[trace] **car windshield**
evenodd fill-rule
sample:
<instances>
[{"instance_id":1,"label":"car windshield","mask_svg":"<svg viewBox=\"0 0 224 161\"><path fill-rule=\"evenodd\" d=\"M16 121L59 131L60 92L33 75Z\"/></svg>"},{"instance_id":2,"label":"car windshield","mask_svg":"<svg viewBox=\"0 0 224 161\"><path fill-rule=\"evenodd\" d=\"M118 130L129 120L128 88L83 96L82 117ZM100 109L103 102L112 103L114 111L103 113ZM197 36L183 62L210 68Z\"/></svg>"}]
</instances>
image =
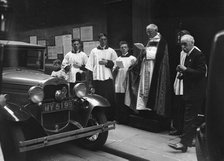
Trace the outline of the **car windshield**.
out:
<instances>
[{"instance_id":1,"label":"car windshield","mask_svg":"<svg viewBox=\"0 0 224 161\"><path fill-rule=\"evenodd\" d=\"M44 50L38 49L16 48L5 48L4 51L4 58L3 67L23 67L31 69L42 70L44 69Z\"/></svg>"}]
</instances>

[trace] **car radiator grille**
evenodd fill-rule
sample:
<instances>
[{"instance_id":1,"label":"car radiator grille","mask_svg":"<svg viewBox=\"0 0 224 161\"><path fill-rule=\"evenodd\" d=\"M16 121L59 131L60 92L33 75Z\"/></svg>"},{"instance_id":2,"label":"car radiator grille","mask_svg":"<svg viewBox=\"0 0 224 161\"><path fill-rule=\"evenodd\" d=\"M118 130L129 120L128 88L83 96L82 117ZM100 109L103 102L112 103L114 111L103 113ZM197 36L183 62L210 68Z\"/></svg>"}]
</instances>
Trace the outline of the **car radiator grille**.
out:
<instances>
[{"instance_id":1,"label":"car radiator grille","mask_svg":"<svg viewBox=\"0 0 224 161\"><path fill-rule=\"evenodd\" d=\"M70 116L70 111L66 110L62 111L56 111L48 113L43 113L41 114L42 124L46 129L52 130L56 130L57 128L61 129L63 127L69 122ZM58 85L46 85L44 88L44 102L57 102L55 99L55 93L57 90L61 90L64 87L66 87L67 90L68 91L68 85L64 84L60 84ZM69 96L67 91L66 98L67 97L68 98Z\"/></svg>"},{"instance_id":2,"label":"car radiator grille","mask_svg":"<svg viewBox=\"0 0 224 161\"><path fill-rule=\"evenodd\" d=\"M69 121L69 111L62 111L58 112L48 113L42 114L42 120L43 118L42 122L44 127L49 130L56 130L57 128L60 129L66 125Z\"/></svg>"}]
</instances>

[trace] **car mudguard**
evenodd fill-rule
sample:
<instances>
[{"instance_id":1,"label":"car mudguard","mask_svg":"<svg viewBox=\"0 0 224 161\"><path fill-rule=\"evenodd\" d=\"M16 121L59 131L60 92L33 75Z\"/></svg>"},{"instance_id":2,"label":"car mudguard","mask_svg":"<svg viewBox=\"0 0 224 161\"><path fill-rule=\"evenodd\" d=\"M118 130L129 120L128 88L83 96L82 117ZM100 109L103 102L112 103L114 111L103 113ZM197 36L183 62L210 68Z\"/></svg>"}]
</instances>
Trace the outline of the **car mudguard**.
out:
<instances>
[{"instance_id":1,"label":"car mudguard","mask_svg":"<svg viewBox=\"0 0 224 161\"><path fill-rule=\"evenodd\" d=\"M83 98L89 102L89 108L90 106L93 110L94 107L109 107L110 105L109 101L105 98L99 95L95 94L90 94L92 95L87 95Z\"/></svg>"},{"instance_id":2,"label":"car mudguard","mask_svg":"<svg viewBox=\"0 0 224 161\"><path fill-rule=\"evenodd\" d=\"M0 119L5 119L11 121L18 122L27 120L31 117L27 112L23 111L21 107L15 104L7 102L5 105L1 105L0 108Z\"/></svg>"},{"instance_id":3,"label":"car mudguard","mask_svg":"<svg viewBox=\"0 0 224 161\"><path fill-rule=\"evenodd\" d=\"M85 127L90 116L93 110L95 110L110 107L110 104L108 100L101 96L96 94L89 94L82 98L89 103L87 103L87 104L83 106L84 107L80 109L79 112L76 112L74 113L76 120L77 121L83 126Z\"/></svg>"}]
</instances>

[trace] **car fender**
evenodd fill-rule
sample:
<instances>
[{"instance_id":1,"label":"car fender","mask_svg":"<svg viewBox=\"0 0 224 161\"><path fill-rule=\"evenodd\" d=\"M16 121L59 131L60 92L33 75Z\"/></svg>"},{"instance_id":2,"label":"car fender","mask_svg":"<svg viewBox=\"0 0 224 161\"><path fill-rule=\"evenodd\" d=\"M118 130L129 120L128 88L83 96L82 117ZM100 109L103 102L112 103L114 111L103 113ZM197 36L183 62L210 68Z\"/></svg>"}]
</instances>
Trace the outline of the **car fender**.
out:
<instances>
[{"instance_id":1,"label":"car fender","mask_svg":"<svg viewBox=\"0 0 224 161\"><path fill-rule=\"evenodd\" d=\"M91 114L93 110L97 110L98 109L110 107L110 104L108 100L101 96L96 94L89 94L87 95L86 96L82 98L89 103L87 105L85 108L81 108L84 110L80 110L78 116L75 117L79 119L77 119L80 124L81 122L81 125L85 127ZM77 114L76 112L75 114Z\"/></svg>"},{"instance_id":2,"label":"car fender","mask_svg":"<svg viewBox=\"0 0 224 161\"><path fill-rule=\"evenodd\" d=\"M8 102L5 104L0 106L0 119L5 119L10 121L17 122L28 120L31 116L26 112L22 110L21 106Z\"/></svg>"},{"instance_id":3,"label":"car fender","mask_svg":"<svg viewBox=\"0 0 224 161\"><path fill-rule=\"evenodd\" d=\"M96 107L109 107L111 106L108 100L105 98L99 95L95 94L91 94L87 95L83 98L89 102L89 107L91 107L91 110Z\"/></svg>"}]
</instances>

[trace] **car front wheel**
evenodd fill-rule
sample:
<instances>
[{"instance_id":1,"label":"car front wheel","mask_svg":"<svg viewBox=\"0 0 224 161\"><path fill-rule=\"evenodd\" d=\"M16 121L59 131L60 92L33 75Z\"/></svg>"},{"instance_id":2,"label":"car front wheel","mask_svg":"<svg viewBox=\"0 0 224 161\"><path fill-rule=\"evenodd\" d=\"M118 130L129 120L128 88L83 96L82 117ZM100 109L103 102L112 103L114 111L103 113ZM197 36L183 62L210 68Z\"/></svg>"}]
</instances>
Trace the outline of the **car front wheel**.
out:
<instances>
[{"instance_id":1,"label":"car front wheel","mask_svg":"<svg viewBox=\"0 0 224 161\"><path fill-rule=\"evenodd\" d=\"M108 135L108 131L104 131L106 132L98 133L97 133L91 136L83 138L80 140L80 144L86 148L92 149L93 150L98 149L104 145L107 139ZM97 125L103 124L107 122L107 119L105 115L104 111L94 111L91 115L88 121L87 126L88 127L92 126Z\"/></svg>"},{"instance_id":2,"label":"car front wheel","mask_svg":"<svg viewBox=\"0 0 224 161\"><path fill-rule=\"evenodd\" d=\"M25 139L23 132L21 128L18 124L10 123L6 121L2 121L1 123L0 121L0 139L1 149L3 153L4 159L6 161L13 161L15 160L20 161L24 161L26 160L26 156L25 152L19 152L19 141L24 141Z\"/></svg>"}]
</instances>

